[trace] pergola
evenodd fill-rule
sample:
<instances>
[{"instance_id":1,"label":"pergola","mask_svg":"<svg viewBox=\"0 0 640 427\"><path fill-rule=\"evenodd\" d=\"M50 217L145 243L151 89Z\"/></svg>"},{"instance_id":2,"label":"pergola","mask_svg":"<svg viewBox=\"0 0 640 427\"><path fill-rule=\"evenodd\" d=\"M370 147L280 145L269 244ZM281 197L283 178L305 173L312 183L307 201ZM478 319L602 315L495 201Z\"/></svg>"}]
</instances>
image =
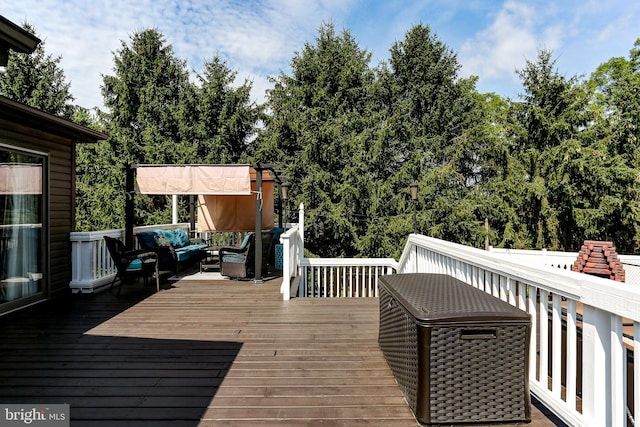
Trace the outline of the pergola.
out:
<instances>
[{"instance_id":1,"label":"pergola","mask_svg":"<svg viewBox=\"0 0 640 427\"><path fill-rule=\"evenodd\" d=\"M170 195L174 197L174 212L177 211L177 196L186 195L198 198L197 219L197 230L202 231L223 231L238 232L255 231L255 240L256 248L262 248L262 230L274 228L274 190L277 182L279 196L281 182L272 165L204 165L190 164L188 165L136 165L135 170L135 184L133 178L133 170L128 175L127 193L162 195ZM125 239L128 243L133 241L133 208L132 197L126 197L131 204ZM261 250L255 250L255 275L254 282L261 283L262 265ZM192 228L194 220L192 215ZM280 197L278 203L281 206Z\"/></svg>"}]
</instances>

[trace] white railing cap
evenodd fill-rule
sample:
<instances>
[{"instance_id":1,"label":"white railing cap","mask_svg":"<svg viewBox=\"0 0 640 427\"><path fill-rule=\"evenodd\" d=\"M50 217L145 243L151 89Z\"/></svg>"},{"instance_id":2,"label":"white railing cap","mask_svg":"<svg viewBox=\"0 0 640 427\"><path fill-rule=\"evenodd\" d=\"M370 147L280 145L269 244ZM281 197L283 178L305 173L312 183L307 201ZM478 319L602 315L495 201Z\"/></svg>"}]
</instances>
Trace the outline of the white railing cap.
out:
<instances>
[{"instance_id":1,"label":"white railing cap","mask_svg":"<svg viewBox=\"0 0 640 427\"><path fill-rule=\"evenodd\" d=\"M320 267L346 267L350 266L359 267L375 266L395 268L397 271L398 263L394 258L305 258L301 260L301 266Z\"/></svg>"},{"instance_id":2,"label":"white railing cap","mask_svg":"<svg viewBox=\"0 0 640 427\"><path fill-rule=\"evenodd\" d=\"M635 321L640 321L640 287L580 273L537 264L522 263L499 256L495 256L486 251L430 237L412 234L407 242L400 265L408 259L408 255L413 245L428 249L464 263L478 266L485 270L540 288L555 294L569 298L590 306L598 308Z\"/></svg>"}]
</instances>

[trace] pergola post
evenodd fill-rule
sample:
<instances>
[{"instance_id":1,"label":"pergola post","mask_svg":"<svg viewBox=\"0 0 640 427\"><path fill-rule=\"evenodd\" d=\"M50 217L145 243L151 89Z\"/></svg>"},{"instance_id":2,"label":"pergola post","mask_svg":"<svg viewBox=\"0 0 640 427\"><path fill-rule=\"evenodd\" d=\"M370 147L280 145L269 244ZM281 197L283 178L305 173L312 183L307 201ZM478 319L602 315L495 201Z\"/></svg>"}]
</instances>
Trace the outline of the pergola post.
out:
<instances>
[{"instance_id":1,"label":"pergola post","mask_svg":"<svg viewBox=\"0 0 640 427\"><path fill-rule=\"evenodd\" d=\"M135 179L134 175L135 171L131 165L127 164L125 167L125 175L126 173L125 182L125 246L127 250L133 249L134 244L133 239L134 217L135 213L134 204L134 196L135 192L134 183Z\"/></svg>"},{"instance_id":2,"label":"pergola post","mask_svg":"<svg viewBox=\"0 0 640 427\"><path fill-rule=\"evenodd\" d=\"M263 284L262 275L262 169L258 163L254 168L256 172L256 203L255 226L255 245L254 254L255 258L254 267L254 284Z\"/></svg>"}]
</instances>

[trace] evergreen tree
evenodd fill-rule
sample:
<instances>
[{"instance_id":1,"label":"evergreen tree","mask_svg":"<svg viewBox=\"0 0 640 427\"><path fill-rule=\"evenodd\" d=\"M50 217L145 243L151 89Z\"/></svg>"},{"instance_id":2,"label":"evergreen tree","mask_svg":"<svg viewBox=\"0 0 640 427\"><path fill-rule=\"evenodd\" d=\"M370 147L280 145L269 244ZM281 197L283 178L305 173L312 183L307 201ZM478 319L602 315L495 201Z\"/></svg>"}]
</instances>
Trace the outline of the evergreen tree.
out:
<instances>
[{"instance_id":1,"label":"evergreen tree","mask_svg":"<svg viewBox=\"0 0 640 427\"><path fill-rule=\"evenodd\" d=\"M531 240L527 228L523 226L522 218L520 214L526 194L522 184L526 173L522 164L516 156L518 152L514 147L512 139L508 138L509 120L511 101L495 94L480 95L485 119L484 124L478 130L477 141L480 141L476 154L479 167L478 174L473 176L474 187L469 195L477 209L477 220L487 220L489 229L477 236L485 241L476 240L475 246L480 248L487 241L491 246L516 248L528 248Z\"/></svg>"},{"instance_id":2,"label":"evergreen tree","mask_svg":"<svg viewBox=\"0 0 640 427\"><path fill-rule=\"evenodd\" d=\"M477 155L479 140L475 128L481 126L484 120L475 88L475 78L464 79L458 76L460 66L454 53L433 34L429 26L416 25L407 32L404 39L392 45L389 66L380 67L378 83L380 104L385 112L375 144L381 157L374 160L376 171L384 171L376 182L376 198L380 202L371 204L370 217L379 224L370 228L364 252L369 253L382 243L373 235L384 233L395 237L383 247L386 253L396 254L408 231L413 231L412 216L413 205L408 196L409 182L419 183L419 199L417 205L417 232L466 243L474 243L479 237L475 235L482 232L482 222L478 219L473 204L463 201L479 171Z\"/></svg>"},{"instance_id":3,"label":"evergreen tree","mask_svg":"<svg viewBox=\"0 0 640 427\"><path fill-rule=\"evenodd\" d=\"M640 134L640 38L631 49L629 58L613 58L599 66L589 81L589 90L595 91L596 101L591 105L595 111L594 118L587 132L583 132L580 150L570 151L570 165L577 176L572 180L576 188L571 195L574 206L576 221L586 239L612 240L620 253L637 253L640 236L640 147L638 143Z\"/></svg>"},{"instance_id":4,"label":"evergreen tree","mask_svg":"<svg viewBox=\"0 0 640 427\"><path fill-rule=\"evenodd\" d=\"M591 78L591 82L599 95L598 100L607 115L613 140L611 142L615 144L615 151L626 156L629 161L637 162L639 158L638 153L640 149L640 98L639 94L640 88L640 37L631 49L629 59L620 57L612 58L605 63L600 65ZM637 163L632 164L637 167Z\"/></svg>"},{"instance_id":5,"label":"evergreen tree","mask_svg":"<svg viewBox=\"0 0 640 427\"><path fill-rule=\"evenodd\" d=\"M250 82L246 81L240 86L236 88L232 86L238 74L230 70L223 59L216 55L212 60L205 63L203 72L197 76L200 86L196 89L197 97L197 108L199 112L198 129L198 160L204 163L236 164L247 155L250 141L257 133L257 124L261 116L261 108L251 101L250 94L252 86Z\"/></svg>"},{"instance_id":6,"label":"evergreen tree","mask_svg":"<svg viewBox=\"0 0 640 427\"><path fill-rule=\"evenodd\" d=\"M70 92L70 83L66 81L64 72L60 67L61 56L55 57L45 52L45 41L41 41L32 54L26 54L11 52L7 66L0 73L0 94L14 100L55 115L70 119L75 111L71 103L74 99ZM27 23L23 23L22 28L36 36L36 29Z\"/></svg>"},{"instance_id":7,"label":"evergreen tree","mask_svg":"<svg viewBox=\"0 0 640 427\"><path fill-rule=\"evenodd\" d=\"M371 55L358 47L357 43L347 30L338 35L332 23L321 25L314 45L307 43L301 52L296 53L291 62L291 75L282 74L273 80L274 87L269 94L268 107L271 113L265 134L259 141L260 145L255 154L256 160L279 162L286 177L292 182L292 204L304 202L308 248L314 253L324 256L352 256L357 253L356 242L363 229L362 213L367 203L366 185L370 181L365 163L363 131L368 127L366 111L369 89L374 76L368 65Z\"/></svg>"},{"instance_id":8,"label":"evergreen tree","mask_svg":"<svg viewBox=\"0 0 640 427\"><path fill-rule=\"evenodd\" d=\"M592 118L588 113L589 95L581 90L577 77L567 78L555 69L555 62L550 51L542 50L535 61L527 61L525 67L518 72L525 91L521 96L521 101L512 103L512 124L509 128L517 159L521 162L524 172L521 184L525 191L524 197L517 205L529 238L527 246L535 248L575 249L576 231L571 199L567 190L567 175L562 176L562 162L566 155L580 145L580 134L589 124Z\"/></svg>"},{"instance_id":9,"label":"evergreen tree","mask_svg":"<svg viewBox=\"0 0 640 427\"><path fill-rule=\"evenodd\" d=\"M103 76L102 92L105 105L109 111L105 117L110 144L114 153L114 168L110 171L118 176L116 187L124 190L124 166L140 164L181 164L192 163L197 157L197 144L191 137L191 124L187 122L194 107L194 96L185 62L175 57L171 46L166 44L165 37L153 28L131 34L130 44L122 42L121 49L114 54L114 75ZM142 224L167 223L171 220L170 198L166 196L137 196L136 218ZM110 208L107 212L118 211ZM121 198L116 203L124 203Z\"/></svg>"}]
</instances>

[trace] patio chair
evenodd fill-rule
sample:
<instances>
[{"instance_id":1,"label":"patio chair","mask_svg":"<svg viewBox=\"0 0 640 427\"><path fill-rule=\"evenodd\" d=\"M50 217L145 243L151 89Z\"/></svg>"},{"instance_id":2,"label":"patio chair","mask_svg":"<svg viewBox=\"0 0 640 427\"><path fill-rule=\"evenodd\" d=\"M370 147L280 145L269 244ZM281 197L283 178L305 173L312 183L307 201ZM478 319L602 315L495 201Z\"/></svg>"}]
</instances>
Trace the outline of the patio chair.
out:
<instances>
[{"instance_id":1,"label":"patio chair","mask_svg":"<svg viewBox=\"0 0 640 427\"><path fill-rule=\"evenodd\" d=\"M223 247L219 249L220 271L223 276L241 279L246 278L253 273L254 259L255 233L250 232L245 235L240 247Z\"/></svg>"},{"instance_id":2,"label":"patio chair","mask_svg":"<svg viewBox=\"0 0 640 427\"><path fill-rule=\"evenodd\" d=\"M114 286L116 279L120 278L120 283L117 295L120 295L123 283L128 280L143 277L145 287L148 283L148 277L154 275L156 279L156 290L159 291L158 255L154 252L142 250L136 250L126 251L123 243L118 239L107 236L104 236L105 243L117 269L117 272L111 284L110 289Z\"/></svg>"}]
</instances>

